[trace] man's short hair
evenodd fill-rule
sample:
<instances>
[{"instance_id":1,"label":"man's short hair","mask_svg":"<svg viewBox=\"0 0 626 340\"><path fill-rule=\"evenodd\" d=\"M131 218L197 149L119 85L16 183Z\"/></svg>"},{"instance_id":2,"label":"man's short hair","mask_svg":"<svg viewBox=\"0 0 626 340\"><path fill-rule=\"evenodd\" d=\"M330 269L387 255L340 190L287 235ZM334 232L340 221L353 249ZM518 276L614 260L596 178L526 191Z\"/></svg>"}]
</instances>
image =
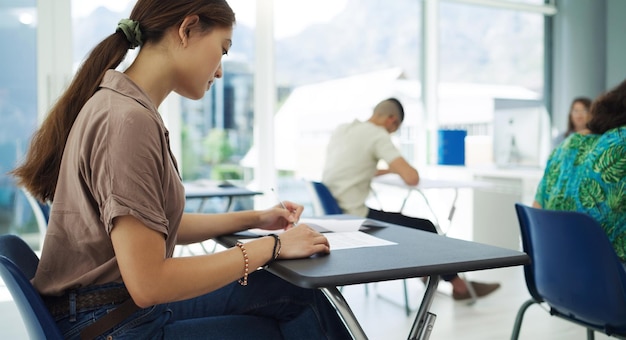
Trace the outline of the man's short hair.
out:
<instances>
[{"instance_id":1,"label":"man's short hair","mask_svg":"<svg viewBox=\"0 0 626 340\"><path fill-rule=\"evenodd\" d=\"M397 106L400 122L403 122L404 118L404 111L403 106L399 100L393 97L387 99L384 101L388 101L393 103Z\"/></svg>"}]
</instances>

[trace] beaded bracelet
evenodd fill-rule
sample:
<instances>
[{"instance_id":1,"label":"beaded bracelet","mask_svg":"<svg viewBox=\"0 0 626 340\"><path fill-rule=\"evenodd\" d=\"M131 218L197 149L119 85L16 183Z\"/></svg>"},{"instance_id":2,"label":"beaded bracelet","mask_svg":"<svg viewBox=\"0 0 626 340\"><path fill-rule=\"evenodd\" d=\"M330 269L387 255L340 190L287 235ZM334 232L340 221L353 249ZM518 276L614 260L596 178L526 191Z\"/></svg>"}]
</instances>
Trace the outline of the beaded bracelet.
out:
<instances>
[{"instance_id":1,"label":"beaded bracelet","mask_svg":"<svg viewBox=\"0 0 626 340\"><path fill-rule=\"evenodd\" d=\"M275 234L270 234L267 236L272 236L274 239L274 245L272 253L272 258L266 263L264 267L266 267L277 259L280 254L281 248L282 246L281 241L279 236Z\"/></svg>"},{"instance_id":2,"label":"beaded bracelet","mask_svg":"<svg viewBox=\"0 0 626 340\"><path fill-rule=\"evenodd\" d=\"M243 286L247 286L248 282L249 266L249 260L248 255L243 243L239 242L238 241L235 245L241 249L244 259L244 276L240 279L238 280L239 284Z\"/></svg>"}]
</instances>

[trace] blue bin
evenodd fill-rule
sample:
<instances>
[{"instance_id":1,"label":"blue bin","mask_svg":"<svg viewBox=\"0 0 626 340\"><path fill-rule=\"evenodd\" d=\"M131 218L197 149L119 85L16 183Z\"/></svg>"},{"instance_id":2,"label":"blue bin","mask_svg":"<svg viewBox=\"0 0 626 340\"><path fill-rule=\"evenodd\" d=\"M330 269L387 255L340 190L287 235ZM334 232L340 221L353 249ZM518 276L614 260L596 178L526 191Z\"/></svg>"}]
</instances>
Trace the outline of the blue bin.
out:
<instances>
[{"instance_id":1,"label":"blue bin","mask_svg":"<svg viewBox=\"0 0 626 340\"><path fill-rule=\"evenodd\" d=\"M467 135L467 130L452 130L442 129L438 131L438 164L443 165L465 165L465 138Z\"/></svg>"}]
</instances>

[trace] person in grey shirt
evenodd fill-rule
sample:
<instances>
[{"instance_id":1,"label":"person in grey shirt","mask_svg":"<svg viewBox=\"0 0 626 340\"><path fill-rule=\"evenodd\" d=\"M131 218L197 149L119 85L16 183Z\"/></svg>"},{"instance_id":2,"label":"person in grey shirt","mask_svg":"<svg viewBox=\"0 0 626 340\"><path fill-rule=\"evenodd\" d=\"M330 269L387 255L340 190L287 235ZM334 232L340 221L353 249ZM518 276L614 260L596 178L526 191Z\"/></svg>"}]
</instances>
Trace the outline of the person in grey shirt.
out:
<instances>
[{"instance_id":1,"label":"person in grey shirt","mask_svg":"<svg viewBox=\"0 0 626 340\"><path fill-rule=\"evenodd\" d=\"M392 173L398 174L407 185L413 186L418 185L420 177L418 171L408 163L391 139L391 134L398 130L404 119L404 109L400 101L395 98L388 98L378 103L374 108L371 117L366 121L355 120L350 123L339 125L332 134L327 148L322 180L331 192L344 213L369 218L437 233L435 226L429 221L424 219L406 216L401 213L382 211L367 207L365 202L370 192L371 181L376 176ZM451 283L453 288L453 299L458 300L470 299L471 295L465 282L457 274L444 276L443 279ZM478 297L486 296L500 287L500 283L485 283L470 281L472 287ZM387 163L388 169L379 169L378 164L381 160Z\"/></svg>"}]
</instances>

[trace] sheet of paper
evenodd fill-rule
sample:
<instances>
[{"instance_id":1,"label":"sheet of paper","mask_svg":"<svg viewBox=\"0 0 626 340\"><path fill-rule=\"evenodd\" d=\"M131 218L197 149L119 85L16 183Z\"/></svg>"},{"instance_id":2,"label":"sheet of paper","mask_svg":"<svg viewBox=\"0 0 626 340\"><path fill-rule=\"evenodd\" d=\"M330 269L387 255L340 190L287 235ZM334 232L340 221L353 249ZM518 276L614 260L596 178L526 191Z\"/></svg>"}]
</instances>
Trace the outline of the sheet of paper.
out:
<instances>
[{"instance_id":1,"label":"sheet of paper","mask_svg":"<svg viewBox=\"0 0 626 340\"><path fill-rule=\"evenodd\" d=\"M337 250L357 248L380 246L394 245L398 243L385 240L365 233L360 231L355 231L351 232L332 232L324 233L328 240L330 245L331 251ZM256 238L246 238L237 241L244 243L254 240Z\"/></svg>"},{"instance_id":2,"label":"sheet of paper","mask_svg":"<svg viewBox=\"0 0 626 340\"><path fill-rule=\"evenodd\" d=\"M304 223L308 225L321 232L353 232L359 230L366 219L337 219L303 218L298 221L298 223Z\"/></svg>"},{"instance_id":3,"label":"sheet of paper","mask_svg":"<svg viewBox=\"0 0 626 340\"><path fill-rule=\"evenodd\" d=\"M367 219L331 219L309 218L303 218L298 221L298 223L304 223L310 226L314 229L320 232L342 232L357 231L362 228L362 225ZM258 235L267 235L271 233L279 234L285 230L265 230L256 228L254 229L249 229L248 231Z\"/></svg>"},{"instance_id":4,"label":"sheet of paper","mask_svg":"<svg viewBox=\"0 0 626 340\"><path fill-rule=\"evenodd\" d=\"M395 245L396 243L373 236L360 231L354 231L352 232L346 232L326 233L324 234L327 238L329 240L331 251L345 249L380 246Z\"/></svg>"},{"instance_id":5,"label":"sheet of paper","mask_svg":"<svg viewBox=\"0 0 626 340\"><path fill-rule=\"evenodd\" d=\"M372 226L362 226L367 219L340 219L318 218L302 218L297 223L304 223L321 232L326 236L330 243L331 251L336 250L366 247L393 245L397 244L365 233L359 230L367 229ZM262 236L274 233L279 234L285 230L279 230L271 231L259 229L250 229L249 232ZM242 239L241 242L249 241L251 239Z\"/></svg>"}]
</instances>

